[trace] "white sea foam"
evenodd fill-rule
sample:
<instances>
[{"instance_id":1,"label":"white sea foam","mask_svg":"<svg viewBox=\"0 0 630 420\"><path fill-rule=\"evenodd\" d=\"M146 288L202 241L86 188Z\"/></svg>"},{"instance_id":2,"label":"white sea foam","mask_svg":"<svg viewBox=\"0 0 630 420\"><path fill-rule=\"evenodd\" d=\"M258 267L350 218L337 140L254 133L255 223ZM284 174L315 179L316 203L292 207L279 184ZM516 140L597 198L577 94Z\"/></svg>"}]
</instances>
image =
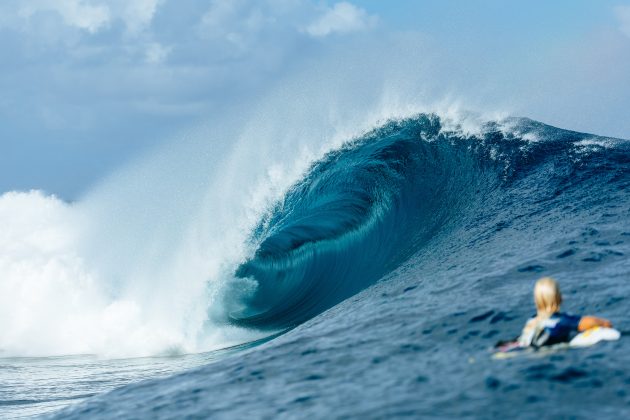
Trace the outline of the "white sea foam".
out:
<instances>
[{"instance_id":1,"label":"white sea foam","mask_svg":"<svg viewBox=\"0 0 630 420\"><path fill-rule=\"evenodd\" d=\"M621 142L620 140L610 138L602 137L590 137L575 143L575 145L579 147L592 148L606 148L604 149L614 148L617 144Z\"/></svg>"}]
</instances>

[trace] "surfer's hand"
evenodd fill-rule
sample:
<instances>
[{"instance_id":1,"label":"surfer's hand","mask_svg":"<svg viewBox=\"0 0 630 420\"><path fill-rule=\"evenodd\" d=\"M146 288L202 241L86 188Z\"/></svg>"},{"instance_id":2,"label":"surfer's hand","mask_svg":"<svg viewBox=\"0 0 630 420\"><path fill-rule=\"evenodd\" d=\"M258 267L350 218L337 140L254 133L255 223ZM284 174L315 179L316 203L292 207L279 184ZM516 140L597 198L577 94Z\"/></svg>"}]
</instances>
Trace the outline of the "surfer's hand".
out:
<instances>
[{"instance_id":1,"label":"surfer's hand","mask_svg":"<svg viewBox=\"0 0 630 420\"><path fill-rule=\"evenodd\" d=\"M592 316L585 316L581 318L578 328L579 331L585 331L592 328L599 326L608 328L612 327L612 323L608 320Z\"/></svg>"}]
</instances>

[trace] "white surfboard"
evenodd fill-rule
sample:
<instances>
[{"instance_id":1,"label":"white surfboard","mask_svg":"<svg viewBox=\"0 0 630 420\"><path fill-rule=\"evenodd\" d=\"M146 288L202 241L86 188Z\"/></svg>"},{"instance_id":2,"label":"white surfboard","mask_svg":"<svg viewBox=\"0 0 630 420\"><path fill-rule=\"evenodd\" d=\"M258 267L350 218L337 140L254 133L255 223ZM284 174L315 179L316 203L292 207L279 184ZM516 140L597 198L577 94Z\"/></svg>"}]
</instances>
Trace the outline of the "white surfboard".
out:
<instances>
[{"instance_id":1,"label":"white surfboard","mask_svg":"<svg viewBox=\"0 0 630 420\"><path fill-rule=\"evenodd\" d=\"M575 336L569 343L570 347L585 347L593 345L601 341L614 341L620 339L620 332L612 328L594 327Z\"/></svg>"}]
</instances>

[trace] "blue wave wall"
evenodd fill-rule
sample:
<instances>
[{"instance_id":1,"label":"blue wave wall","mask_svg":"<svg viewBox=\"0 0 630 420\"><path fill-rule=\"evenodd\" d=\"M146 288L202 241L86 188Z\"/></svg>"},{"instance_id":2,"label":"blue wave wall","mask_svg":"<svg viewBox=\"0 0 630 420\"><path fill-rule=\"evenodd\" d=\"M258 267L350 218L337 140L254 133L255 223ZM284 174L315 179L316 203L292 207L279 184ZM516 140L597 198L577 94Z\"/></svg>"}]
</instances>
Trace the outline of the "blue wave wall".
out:
<instances>
[{"instance_id":1,"label":"blue wave wall","mask_svg":"<svg viewBox=\"0 0 630 420\"><path fill-rule=\"evenodd\" d=\"M474 214L488 197L506 197L511 186L521 178L546 177L544 189L536 191L541 197L556 194L577 178L611 173L607 169L628 168L627 144L597 158L584 159L584 152L575 144L595 136L558 129L526 119L513 119L500 123L487 123L477 135L462 135L461 131L445 129L439 117L425 114L409 119L390 122L330 153L312 166L308 172L263 219L252 234L251 240L257 247L256 254L237 269L236 276L255 280L258 286L255 293L241 302L245 309L230 313L231 321L239 325L272 329L292 327L316 315L374 283L432 242L435 235L447 233L460 223L474 223ZM455 244L458 239L455 235L449 240Z\"/></svg>"}]
</instances>

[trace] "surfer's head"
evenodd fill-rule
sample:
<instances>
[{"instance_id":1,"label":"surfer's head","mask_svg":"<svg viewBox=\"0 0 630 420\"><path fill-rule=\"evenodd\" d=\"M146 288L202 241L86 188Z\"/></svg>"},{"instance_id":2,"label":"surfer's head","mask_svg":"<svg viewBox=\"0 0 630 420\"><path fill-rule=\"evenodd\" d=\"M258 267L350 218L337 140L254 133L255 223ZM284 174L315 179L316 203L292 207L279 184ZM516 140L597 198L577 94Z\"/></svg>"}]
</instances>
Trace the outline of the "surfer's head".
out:
<instances>
[{"instance_id":1,"label":"surfer's head","mask_svg":"<svg viewBox=\"0 0 630 420\"><path fill-rule=\"evenodd\" d=\"M562 301L562 297L557 282L553 279L549 277L545 277L537 280L534 290L534 298L538 314L544 316L550 316L554 313L559 311Z\"/></svg>"}]
</instances>

